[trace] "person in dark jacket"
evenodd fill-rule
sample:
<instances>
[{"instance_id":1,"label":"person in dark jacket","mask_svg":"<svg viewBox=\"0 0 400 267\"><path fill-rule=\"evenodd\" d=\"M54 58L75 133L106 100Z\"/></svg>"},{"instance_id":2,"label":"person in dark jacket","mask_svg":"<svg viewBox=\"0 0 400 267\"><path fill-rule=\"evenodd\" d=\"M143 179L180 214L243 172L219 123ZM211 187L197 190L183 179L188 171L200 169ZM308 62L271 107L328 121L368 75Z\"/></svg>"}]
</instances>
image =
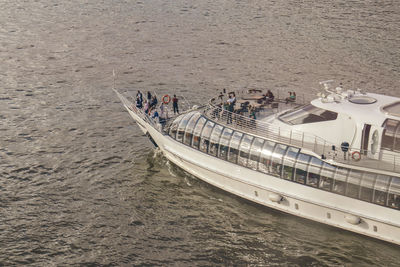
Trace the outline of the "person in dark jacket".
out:
<instances>
[{"instance_id":1,"label":"person in dark jacket","mask_svg":"<svg viewBox=\"0 0 400 267\"><path fill-rule=\"evenodd\" d=\"M173 104L173 108L174 114L177 113L179 114L178 101L178 99L174 93L174 96L172 100Z\"/></svg>"}]
</instances>

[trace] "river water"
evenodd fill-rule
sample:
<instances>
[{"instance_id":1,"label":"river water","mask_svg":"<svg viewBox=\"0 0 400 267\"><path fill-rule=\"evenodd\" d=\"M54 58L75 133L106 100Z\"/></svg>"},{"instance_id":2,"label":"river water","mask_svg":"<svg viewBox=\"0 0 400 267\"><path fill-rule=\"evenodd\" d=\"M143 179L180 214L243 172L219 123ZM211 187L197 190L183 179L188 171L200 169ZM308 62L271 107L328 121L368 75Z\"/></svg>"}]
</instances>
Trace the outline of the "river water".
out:
<instances>
[{"instance_id":1,"label":"river water","mask_svg":"<svg viewBox=\"0 0 400 267\"><path fill-rule=\"evenodd\" d=\"M318 81L330 79L342 82L344 86L399 96L400 64L400 6L397 1L349 0L226 1L222 0L77 1L42 0L30 1L0 1L0 266L17 265L47 266L56 265L116 265L211 266L216 265L303 266L359 265L399 266L400 250L397 246L285 214L253 204L219 190L185 173L168 162L152 145L132 121L111 89L113 84L112 71L116 71L116 87L134 92L139 89L191 95L192 100L203 101L220 89L267 88L277 87L312 93L318 92Z\"/></svg>"}]
</instances>

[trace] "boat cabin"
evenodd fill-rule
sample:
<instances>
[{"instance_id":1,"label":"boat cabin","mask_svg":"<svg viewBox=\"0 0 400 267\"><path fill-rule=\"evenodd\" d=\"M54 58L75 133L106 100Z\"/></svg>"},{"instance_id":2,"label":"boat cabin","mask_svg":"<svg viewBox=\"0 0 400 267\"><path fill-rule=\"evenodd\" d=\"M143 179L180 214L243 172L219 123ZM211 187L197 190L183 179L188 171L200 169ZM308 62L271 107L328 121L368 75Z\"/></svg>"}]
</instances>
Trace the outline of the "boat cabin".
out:
<instances>
[{"instance_id":1,"label":"boat cabin","mask_svg":"<svg viewBox=\"0 0 400 267\"><path fill-rule=\"evenodd\" d=\"M400 103L397 98L388 96L373 94L364 94L352 91L348 92L317 99L308 104L297 109L281 113L278 117L267 121L285 132L297 131L315 135L324 139L329 143L339 145L347 142L351 148L359 151L370 158L380 159L380 149L396 153L400 152Z\"/></svg>"}]
</instances>

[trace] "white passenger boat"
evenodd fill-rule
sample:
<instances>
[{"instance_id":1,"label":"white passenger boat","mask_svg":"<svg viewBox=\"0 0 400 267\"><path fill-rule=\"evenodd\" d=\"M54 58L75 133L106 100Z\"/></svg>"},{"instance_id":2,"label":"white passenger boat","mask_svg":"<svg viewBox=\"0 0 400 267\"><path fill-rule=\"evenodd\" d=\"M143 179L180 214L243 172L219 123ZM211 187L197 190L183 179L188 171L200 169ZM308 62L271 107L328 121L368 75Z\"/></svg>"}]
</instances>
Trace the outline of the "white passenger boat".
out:
<instances>
[{"instance_id":1,"label":"white passenger boat","mask_svg":"<svg viewBox=\"0 0 400 267\"><path fill-rule=\"evenodd\" d=\"M317 98L307 103L299 103L302 98L298 95L285 99L276 96L269 99L256 90L236 93L236 105L232 112L223 108L227 95L220 95L202 107L194 107L165 120L155 120L121 93L116 91L129 113L141 129L164 154L171 161L189 173L217 187L244 198L281 211L400 245L400 98L364 92L357 90L343 90L340 86L331 90L329 81L324 83L324 89ZM169 96L164 96L164 102L169 102Z\"/></svg>"}]
</instances>

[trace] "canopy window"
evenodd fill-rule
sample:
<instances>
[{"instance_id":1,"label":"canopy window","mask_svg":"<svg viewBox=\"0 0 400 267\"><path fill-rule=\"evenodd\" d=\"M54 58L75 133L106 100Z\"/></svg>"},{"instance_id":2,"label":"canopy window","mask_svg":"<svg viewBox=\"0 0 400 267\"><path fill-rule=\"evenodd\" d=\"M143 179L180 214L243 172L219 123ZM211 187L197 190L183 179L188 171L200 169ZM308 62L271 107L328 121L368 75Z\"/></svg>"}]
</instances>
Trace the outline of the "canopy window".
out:
<instances>
[{"instance_id":1,"label":"canopy window","mask_svg":"<svg viewBox=\"0 0 400 267\"><path fill-rule=\"evenodd\" d=\"M190 146L192 141L193 131L196 124L201 115L200 113L195 113L190 119L186 127L185 131L184 142L185 144Z\"/></svg>"},{"instance_id":2,"label":"canopy window","mask_svg":"<svg viewBox=\"0 0 400 267\"><path fill-rule=\"evenodd\" d=\"M243 166L247 166L251 144L252 144L253 138L252 136L246 134L242 139L239 149L240 150L239 154L238 163Z\"/></svg>"},{"instance_id":3,"label":"canopy window","mask_svg":"<svg viewBox=\"0 0 400 267\"><path fill-rule=\"evenodd\" d=\"M208 151L210 140L210 136L215 124L214 122L210 121L208 121L204 127L201 135L199 149L204 152L207 153Z\"/></svg>"},{"instance_id":4,"label":"canopy window","mask_svg":"<svg viewBox=\"0 0 400 267\"><path fill-rule=\"evenodd\" d=\"M234 134L233 134L230 142L230 146L228 156L228 161L233 162L231 163L236 163L238 155L240 142L243 136L243 134L239 132L234 132Z\"/></svg>"},{"instance_id":5,"label":"canopy window","mask_svg":"<svg viewBox=\"0 0 400 267\"><path fill-rule=\"evenodd\" d=\"M250 156L248 162L248 167L254 170L257 170L258 164L260 158L260 154L264 143L264 140L260 138L255 138L252 144L250 151Z\"/></svg>"},{"instance_id":6,"label":"canopy window","mask_svg":"<svg viewBox=\"0 0 400 267\"><path fill-rule=\"evenodd\" d=\"M219 125L215 125L215 126L211 134L211 138L210 141L211 141L209 150L209 154L214 155L212 156L217 156L218 152L220 137L223 130L223 126Z\"/></svg>"},{"instance_id":7,"label":"canopy window","mask_svg":"<svg viewBox=\"0 0 400 267\"><path fill-rule=\"evenodd\" d=\"M309 104L301 108L285 114L281 115L279 119L284 122L292 125L296 125L303 124L319 122L335 120L337 119L338 113L327 110L322 109Z\"/></svg>"},{"instance_id":8,"label":"canopy window","mask_svg":"<svg viewBox=\"0 0 400 267\"><path fill-rule=\"evenodd\" d=\"M204 117L200 117L200 118L197 122L195 127L193 133L192 147L196 148L197 150L199 147L200 139L200 135L202 131L204 126L207 121Z\"/></svg>"},{"instance_id":9,"label":"canopy window","mask_svg":"<svg viewBox=\"0 0 400 267\"><path fill-rule=\"evenodd\" d=\"M265 173L269 173L272 171L271 168L271 159L272 153L274 149L276 144L274 142L266 140L261 151L260 159L259 170Z\"/></svg>"},{"instance_id":10,"label":"canopy window","mask_svg":"<svg viewBox=\"0 0 400 267\"><path fill-rule=\"evenodd\" d=\"M183 142L183 139L186 127L190 119L193 115L193 113L189 113L185 115L181 121L178 126L178 131L176 136L176 140L180 142Z\"/></svg>"},{"instance_id":11,"label":"canopy window","mask_svg":"<svg viewBox=\"0 0 400 267\"><path fill-rule=\"evenodd\" d=\"M228 129L230 128L225 128L221 136L220 141L219 153L219 157L225 160L227 160L228 151L229 149L229 145L233 131L234 130Z\"/></svg>"}]
</instances>

